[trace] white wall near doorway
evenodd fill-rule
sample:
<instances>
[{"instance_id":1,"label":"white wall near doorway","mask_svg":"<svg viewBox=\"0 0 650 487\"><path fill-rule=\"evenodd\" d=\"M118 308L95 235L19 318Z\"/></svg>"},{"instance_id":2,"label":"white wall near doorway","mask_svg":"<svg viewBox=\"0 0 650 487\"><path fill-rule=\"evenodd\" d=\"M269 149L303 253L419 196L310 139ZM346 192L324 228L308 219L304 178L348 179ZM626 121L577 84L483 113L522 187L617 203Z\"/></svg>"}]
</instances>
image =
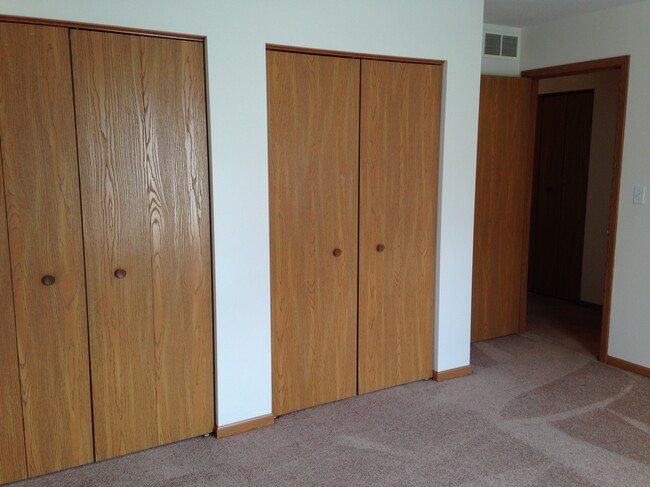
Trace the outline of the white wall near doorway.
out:
<instances>
[{"instance_id":1,"label":"white wall near doorway","mask_svg":"<svg viewBox=\"0 0 650 487\"><path fill-rule=\"evenodd\" d=\"M650 1L637 3L523 28L521 68L525 70L624 55L630 55L630 66L619 203L617 225L608 355L650 368L650 355L647 345L650 341L650 299L647 282L650 271L648 244L650 237L650 204L633 205L633 189L635 185L648 185L650 181L650 168L648 152L648 134L650 130L650 101L648 79L650 75L650 52L649 48Z\"/></svg>"}]
</instances>

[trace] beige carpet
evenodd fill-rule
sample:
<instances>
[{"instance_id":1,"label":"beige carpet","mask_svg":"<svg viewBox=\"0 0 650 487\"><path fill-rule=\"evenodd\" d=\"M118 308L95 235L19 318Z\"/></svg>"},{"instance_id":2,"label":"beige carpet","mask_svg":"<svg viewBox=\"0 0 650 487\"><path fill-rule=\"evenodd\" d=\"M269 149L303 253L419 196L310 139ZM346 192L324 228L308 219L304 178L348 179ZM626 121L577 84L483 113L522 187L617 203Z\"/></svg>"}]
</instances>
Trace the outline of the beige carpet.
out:
<instances>
[{"instance_id":1,"label":"beige carpet","mask_svg":"<svg viewBox=\"0 0 650 487\"><path fill-rule=\"evenodd\" d=\"M461 486L650 486L650 380L599 363L592 354L597 348L598 313L549 299L531 297L529 327L524 334L479 343L471 346L475 375L445 383L422 381L280 417L273 427L226 439L199 438L44 477L19 484L29 486Z\"/></svg>"}]
</instances>

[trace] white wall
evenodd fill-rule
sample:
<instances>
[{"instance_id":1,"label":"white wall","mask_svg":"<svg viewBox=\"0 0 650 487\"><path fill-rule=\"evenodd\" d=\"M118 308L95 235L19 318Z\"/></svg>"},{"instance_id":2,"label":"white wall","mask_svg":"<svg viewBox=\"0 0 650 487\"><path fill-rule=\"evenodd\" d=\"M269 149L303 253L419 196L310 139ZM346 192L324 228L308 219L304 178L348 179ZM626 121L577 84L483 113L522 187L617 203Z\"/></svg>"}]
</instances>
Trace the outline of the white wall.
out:
<instances>
[{"instance_id":1,"label":"white wall","mask_svg":"<svg viewBox=\"0 0 650 487\"><path fill-rule=\"evenodd\" d=\"M650 130L650 32L650 1L606 10L523 29L523 52L521 66L522 70L629 54L631 59L618 221L609 345L609 355L650 368L650 297L647 280L650 275L650 201L642 206L632 204L633 186L650 184L650 152L647 147Z\"/></svg>"},{"instance_id":2,"label":"white wall","mask_svg":"<svg viewBox=\"0 0 650 487\"><path fill-rule=\"evenodd\" d=\"M482 74L490 75L511 76L520 77L520 57L516 58L490 56L482 55L482 65L481 70ZM522 29L518 27L514 27L491 24L484 24L483 29L483 37L485 32L496 33L519 36L521 35ZM520 39L519 51L521 54L521 37ZM483 47L481 52L485 51Z\"/></svg>"},{"instance_id":3,"label":"white wall","mask_svg":"<svg viewBox=\"0 0 650 487\"><path fill-rule=\"evenodd\" d=\"M594 95L587 196L586 201L581 289L581 301L603 305L605 271L606 263L611 189L615 144L618 98L619 70L607 71L539 80L539 94L594 89Z\"/></svg>"},{"instance_id":4,"label":"white wall","mask_svg":"<svg viewBox=\"0 0 650 487\"><path fill-rule=\"evenodd\" d=\"M270 289L269 272L265 42L337 50L446 60L442 144L434 368L440 371L469 364L474 190L483 0L411 0L399 3L393 0L158 0L65 0L2 0L0 13L207 35L213 179L215 264L216 268L216 314L218 425L222 425L271 413Z\"/></svg>"}]
</instances>

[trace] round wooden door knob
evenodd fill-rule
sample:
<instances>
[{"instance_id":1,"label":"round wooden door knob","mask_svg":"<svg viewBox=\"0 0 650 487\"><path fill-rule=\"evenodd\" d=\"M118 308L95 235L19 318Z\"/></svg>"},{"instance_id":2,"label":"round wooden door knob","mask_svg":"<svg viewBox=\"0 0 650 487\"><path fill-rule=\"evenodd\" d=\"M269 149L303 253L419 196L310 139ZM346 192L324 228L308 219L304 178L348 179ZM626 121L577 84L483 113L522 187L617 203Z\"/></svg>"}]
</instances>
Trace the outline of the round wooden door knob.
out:
<instances>
[{"instance_id":1,"label":"round wooden door knob","mask_svg":"<svg viewBox=\"0 0 650 487\"><path fill-rule=\"evenodd\" d=\"M114 275L117 279L122 279L126 277L126 270L120 268L120 269L115 270Z\"/></svg>"},{"instance_id":2,"label":"round wooden door knob","mask_svg":"<svg viewBox=\"0 0 650 487\"><path fill-rule=\"evenodd\" d=\"M338 257L342 254L342 250L338 248L335 248L333 252L333 255L337 257Z\"/></svg>"},{"instance_id":3,"label":"round wooden door knob","mask_svg":"<svg viewBox=\"0 0 650 487\"><path fill-rule=\"evenodd\" d=\"M48 286L53 285L55 282L55 277L50 275L46 275L42 277L41 281L43 285Z\"/></svg>"},{"instance_id":4,"label":"round wooden door knob","mask_svg":"<svg viewBox=\"0 0 650 487\"><path fill-rule=\"evenodd\" d=\"M377 251L379 252L383 252L385 250L385 246L382 244L378 244L376 248Z\"/></svg>"}]
</instances>

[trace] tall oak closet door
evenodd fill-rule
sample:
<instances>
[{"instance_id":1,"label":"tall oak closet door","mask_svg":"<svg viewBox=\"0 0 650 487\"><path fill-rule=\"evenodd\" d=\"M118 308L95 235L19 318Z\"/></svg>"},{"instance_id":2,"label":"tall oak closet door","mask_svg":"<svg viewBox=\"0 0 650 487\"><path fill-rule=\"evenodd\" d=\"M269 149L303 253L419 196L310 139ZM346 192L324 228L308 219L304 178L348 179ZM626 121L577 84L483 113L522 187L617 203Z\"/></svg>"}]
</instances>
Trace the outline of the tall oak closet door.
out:
<instances>
[{"instance_id":1,"label":"tall oak closet door","mask_svg":"<svg viewBox=\"0 0 650 487\"><path fill-rule=\"evenodd\" d=\"M362 60L361 110L359 237L359 323L358 392L364 393L408 382L431 377L432 371L437 182L440 122L441 66L387 61Z\"/></svg>"},{"instance_id":2,"label":"tall oak closet door","mask_svg":"<svg viewBox=\"0 0 650 487\"><path fill-rule=\"evenodd\" d=\"M7 234L2 164L0 164L0 311L0 366L0 418L2 418L2 427L0 427L0 484L14 481L27 477L25 458L25 451L17 350L14 313L13 292L11 284L11 272Z\"/></svg>"},{"instance_id":3,"label":"tall oak closet door","mask_svg":"<svg viewBox=\"0 0 650 487\"><path fill-rule=\"evenodd\" d=\"M139 36L74 30L71 34L77 118L86 256L96 456L99 460L212 431L214 425L210 241L210 229L203 54L202 43Z\"/></svg>"},{"instance_id":4,"label":"tall oak closet door","mask_svg":"<svg viewBox=\"0 0 650 487\"><path fill-rule=\"evenodd\" d=\"M354 395L356 391L357 320L357 253L359 70L359 61L351 59L267 51L270 214L273 373L273 412L277 415Z\"/></svg>"},{"instance_id":5,"label":"tall oak closet door","mask_svg":"<svg viewBox=\"0 0 650 487\"><path fill-rule=\"evenodd\" d=\"M85 285L73 96L70 72L68 29L20 24L0 23L0 57L4 68L0 77L0 134L5 188L4 192L10 249L27 466L29 476L39 475L93 461L93 452Z\"/></svg>"}]
</instances>

